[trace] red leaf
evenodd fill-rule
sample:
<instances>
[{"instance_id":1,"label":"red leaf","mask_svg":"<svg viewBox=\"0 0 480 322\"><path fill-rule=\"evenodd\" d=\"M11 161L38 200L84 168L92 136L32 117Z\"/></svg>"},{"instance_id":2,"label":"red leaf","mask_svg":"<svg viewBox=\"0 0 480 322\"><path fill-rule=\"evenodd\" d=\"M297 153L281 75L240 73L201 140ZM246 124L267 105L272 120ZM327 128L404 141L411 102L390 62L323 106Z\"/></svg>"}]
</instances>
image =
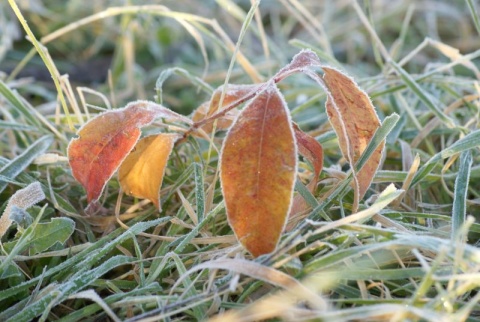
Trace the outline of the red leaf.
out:
<instances>
[{"instance_id":1,"label":"red leaf","mask_svg":"<svg viewBox=\"0 0 480 322\"><path fill-rule=\"evenodd\" d=\"M292 200L297 161L295 140L287 106L275 85L270 85L264 91L260 93L242 110L237 120L228 133L224 143L221 158L221 182L226 205L228 220L238 239L250 253L256 256L272 252L275 248L282 233Z\"/></svg>"}]
</instances>

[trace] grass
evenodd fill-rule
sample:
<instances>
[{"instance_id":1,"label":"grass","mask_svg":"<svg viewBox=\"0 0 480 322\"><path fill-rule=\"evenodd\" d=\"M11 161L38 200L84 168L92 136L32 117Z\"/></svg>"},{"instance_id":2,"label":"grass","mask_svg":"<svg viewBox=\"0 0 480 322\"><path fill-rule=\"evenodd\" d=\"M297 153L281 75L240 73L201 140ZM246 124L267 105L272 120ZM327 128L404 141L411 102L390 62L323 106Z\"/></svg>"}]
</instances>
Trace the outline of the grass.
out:
<instances>
[{"instance_id":1,"label":"grass","mask_svg":"<svg viewBox=\"0 0 480 322\"><path fill-rule=\"evenodd\" d=\"M251 1L150 1L148 7L103 0L89 6L78 0L53 5L53 1L39 0L28 6L18 1L24 20L38 40L36 47L44 57L37 56L31 42L23 39L24 29L5 0L0 5L0 203L3 211L14 194L35 181L40 183L46 199L26 210L15 208L16 223L0 240L0 321L58 321L100 320L127 321L188 320L249 321L264 319L344 321L480 321L480 249L479 201L480 155L478 62L479 10L474 1L329 1L263 0L256 11L250 11ZM324 169L313 197L300 182L295 187L313 207L306 219L284 234L276 252L254 259L239 246L226 220L225 210L217 174L218 155L222 142L222 134L209 141L194 137L178 147L170 159L161 194L163 209L159 214L151 203L123 195L115 178L109 182L101 200L102 214L85 217L86 198L84 189L73 179L66 157L66 147L78 128L101 111L121 107L136 99L155 100L183 114L189 114L225 82L250 84L269 78L302 48L312 48L325 63L348 72L371 97L384 124L374 139L387 138L386 157L356 215L351 213L353 198L347 166L325 112L325 95L306 76L294 76L279 84L296 122L318 140L324 147ZM301 178L308 178L311 165L301 161ZM61 89L66 102L59 100L57 88ZM145 128L145 133L159 129Z\"/></svg>"}]
</instances>

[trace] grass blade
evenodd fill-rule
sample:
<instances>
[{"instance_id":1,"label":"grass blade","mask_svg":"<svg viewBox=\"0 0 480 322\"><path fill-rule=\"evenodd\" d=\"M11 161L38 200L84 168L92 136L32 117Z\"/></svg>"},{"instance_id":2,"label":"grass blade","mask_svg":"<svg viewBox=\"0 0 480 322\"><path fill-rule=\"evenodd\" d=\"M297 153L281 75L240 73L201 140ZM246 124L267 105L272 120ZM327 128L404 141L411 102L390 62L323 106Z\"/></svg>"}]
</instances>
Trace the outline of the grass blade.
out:
<instances>
[{"instance_id":1,"label":"grass blade","mask_svg":"<svg viewBox=\"0 0 480 322\"><path fill-rule=\"evenodd\" d=\"M22 102L17 93L10 89L4 82L0 80L0 93L11 105L17 112L24 116L27 121L32 125L38 128L42 128L37 118L34 117L36 111L31 111L29 105Z\"/></svg>"},{"instance_id":2,"label":"grass blade","mask_svg":"<svg viewBox=\"0 0 480 322\"><path fill-rule=\"evenodd\" d=\"M455 154L478 147L480 143L480 130L478 130L468 134L454 143L449 147L431 157L419 170L412 181L411 187L417 184L431 172L436 165L438 161L452 156Z\"/></svg>"},{"instance_id":3,"label":"grass blade","mask_svg":"<svg viewBox=\"0 0 480 322\"><path fill-rule=\"evenodd\" d=\"M431 100L430 95L426 93L424 89L422 89L415 79L394 61L390 61L390 63L399 74L402 79L405 83L434 114L448 126L453 127L455 126L455 122L451 119L439 109L435 103Z\"/></svg>"},{"instance_id":4,"label":"grass blade","mask_svg":"<svg viewBox=\"0 0 480 322\"><path fill-rule=\"evenodd\" d=\"M467 198L469 181L472 163L472 159L471 150L463 151L460 157L460 168L457 177L455 181L455 189L452 213L452 220L451 239L454 240L457 238L462 226L466 219L466 200Z\"/></svg>"},{"instance_id":5,"label":"grass blade","mask_svg":"<svg viewBox=\"0 0 480 322\"><path fill-rule=\"evenodd\" d=\"M201 164L197 163L194 163L195 186L196 205L198 222L199 222L203 221L205 214L205 202L204 181L203 172Z\"/></svg>"},{"instance_id":6,"label":"grass blade","mask_svg":"<svg viewBox=\"0 0 480 322\"><path fill-rule=\"evenodd\" d=\"M50 146L53 142L53 137L46 135L39 139L28 147L24 152L12 160L0 169L0 176L4 176L10 179L13 179L18 175L37 157L45 152ZM0 193L4 190L8 183L4 181L0 181Z\"/></svg>"}]
</instances>

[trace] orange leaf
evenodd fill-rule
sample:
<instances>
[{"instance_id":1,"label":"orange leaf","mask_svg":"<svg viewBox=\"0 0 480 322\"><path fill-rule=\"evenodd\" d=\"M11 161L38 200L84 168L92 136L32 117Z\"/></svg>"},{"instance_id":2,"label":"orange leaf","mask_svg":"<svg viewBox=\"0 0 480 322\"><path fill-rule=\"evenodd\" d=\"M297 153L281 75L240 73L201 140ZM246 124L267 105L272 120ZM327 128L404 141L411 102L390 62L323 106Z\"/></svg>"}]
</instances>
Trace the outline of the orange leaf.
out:
<instances>
[{"instance_id":1,"label":"orange leaf","mask_svg":"<svg viewBox=\"0 0 480 322\"><path fill-rule=\"evenodd\" d=\"M109 111L101 114L92 119L81 128L78 132L79 137L72 140L68 147L68 156L73 176L83 185L87 192L87 198L90 204L98 199L102 192L106 183L118 168L122 162L135 145L141 133L140 128L151 123L157 117L190 123L189 119L153 102L143 101L139 101L128 104L125 108Z\"/></svg>"},{"instance_id":2,"label":"orange leaf","mask_svg":"<svg viewBox=\"0 0 480 322\"><path fill-rule=\"evenodd\" d=\"M136 197L148 199L154 203L156 207L160 210L159 195L167 162L172 150L175 140L181 136L174 134L167 134L165 133L144 138L139 141L132 152L127 157L120 167L119 172L119 180L123 190L128 194Z\"/></svg>"},{"instance_id":3,"label":"orange leaf","mask_svg":"<svg viewBox=\"0 0 480 322\"><path fill-rule=\"evenodd\" d=\"M354 80L340 72L332 68L322 67L325 73L323 78L329 92L326 105L326 110L330 121L339 139L339 142L342 153L352 167L357 161L363 152L381 123L367 94L358 87ZM377 170L381 160L385 142L378 146L378 147L364 166L354 177L355 191L355 202L354 209L356 209L359 201L365 194Z\"/></svg>"},{"instance_id":4,"label":"orange leaf","mask_svg":"<svg viewBox=\"0 0 480 322\"><path fill-rule=\"evenodd\" d=\"M318 182L318 178L323 168L323 149L320 143L303 131L294 122L293 124L294 130L299 153L313 165L314 169L314 175L312 179L308 184L307 187L312 193L314 192ZM310 208L304 198L299 193L294 197L289 217L290 221L287 226L287 231L291 229L301 218L299 218L306 210Z\"/></svg>"},{"instance_id":5,"label":"orange leaf","mask_svg":"<svg viewBox=\"0 0 480 322\"><path fill-rule=\"evenodd\" d=\"M287 106L280 93L275 85L269 85L265 90L257 95L241 112L237 120L231 128L224 142L221 158L221 182L226 205L227 215L230 224L239 240L247 250L255 256L272 252L275 248L282 233L292 200L297 161L295 140Z\"/></svg>"}]
</instances>

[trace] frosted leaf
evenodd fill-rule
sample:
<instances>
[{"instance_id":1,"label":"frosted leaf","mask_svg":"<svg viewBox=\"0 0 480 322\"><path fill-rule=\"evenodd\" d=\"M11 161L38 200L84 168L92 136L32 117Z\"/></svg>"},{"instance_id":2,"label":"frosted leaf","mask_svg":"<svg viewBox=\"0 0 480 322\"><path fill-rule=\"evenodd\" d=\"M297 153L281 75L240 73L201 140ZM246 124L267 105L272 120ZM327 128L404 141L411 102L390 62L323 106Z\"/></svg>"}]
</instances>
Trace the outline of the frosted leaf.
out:
<instances>
[{"instance_id":1,"label":"frosted leaf","mask_svg":"<svg viewBox=\"0 0 480 322\"><path fill-rule=\"evenodd\" d=\"M27 209L45 198L43 191L39 182L35 182L30 184L26 187L15 192L9 200L5 209L0 219L0 239L4 235L12 223L11 214L13 206L22 209Z\"/></svg>"}]
</instances>

